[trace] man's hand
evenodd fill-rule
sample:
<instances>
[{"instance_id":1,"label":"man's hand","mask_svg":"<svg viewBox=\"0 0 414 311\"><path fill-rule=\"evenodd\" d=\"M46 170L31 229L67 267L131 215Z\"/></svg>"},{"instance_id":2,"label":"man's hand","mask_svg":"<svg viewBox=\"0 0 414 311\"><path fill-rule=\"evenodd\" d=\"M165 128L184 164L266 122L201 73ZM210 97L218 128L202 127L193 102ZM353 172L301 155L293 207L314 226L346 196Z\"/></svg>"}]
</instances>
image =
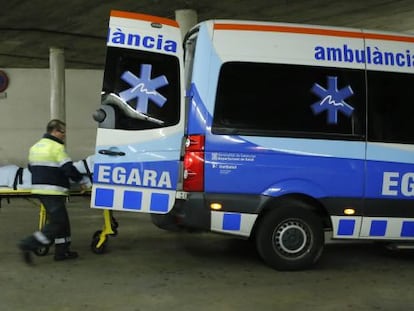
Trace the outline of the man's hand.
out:
<instances>
[{"instance_id":1,"label":"man's hand","mask_svg":"<svg viewBox=\"0 0 414 311\"><path fill-rule=\"evenodd\" d=\"M92 184L89 178L90 177L85 176L84 175L82 179L79 183L80 189L80 194L83 194L92 188Z\"/></svg>"},{"instance_id":2,"label":"man's hand","mask_svg":"<svg viewBox=\"0 0 414 311\"><path fill-rule=\"evenodd\" d=\"M87 184L80 184L80 194L85 194L87 190L88 192L89 188Z\"/></svg>"}]
</instances>

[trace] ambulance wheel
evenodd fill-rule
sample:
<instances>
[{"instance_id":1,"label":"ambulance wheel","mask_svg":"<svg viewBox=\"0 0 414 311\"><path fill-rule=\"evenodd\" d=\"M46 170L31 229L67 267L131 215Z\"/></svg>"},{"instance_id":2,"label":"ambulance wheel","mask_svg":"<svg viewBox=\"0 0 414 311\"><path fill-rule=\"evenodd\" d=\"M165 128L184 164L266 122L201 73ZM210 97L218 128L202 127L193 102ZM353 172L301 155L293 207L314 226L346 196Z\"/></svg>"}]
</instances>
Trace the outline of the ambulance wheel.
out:
<instances>
[{"instance_id":1,"label":"ambulance wheel","mask_svg":"<svg viewBox=\"0 0 414 311\"><path fill-rule=\"evenodd\" d=\"M43 246L41 246L35 249L34 252L37 256L46 256L48 254L49 250L49 246L47 245Z\"/></svg>"},{"instance_id":2,"label":"ambulance wheel","mask_svg":"<svg viewBox=\"0 0 414 311\"><path fill-rule=\"evenodd\" d=\"M322 253L324 245L324 233L322 221L316 214L309 209L300 207L304 205L297 202L292 201L286 203L263 216L258 225L256 236L256 245L258 252L266 264L277 270L299 270L307 268L316 262Z\"/></svg>"},{"instance_id":3,"label":"ambulance wheel","mask_svg":"<svg viewBox=\"0 0 414 311\"><path fill-rule=\"evenodd\" d=\"M102 254L105 252L107 243L107 238L98 248L98 244L100 240L100 236L102 232L102 230L97 230L93 235L91 245L91 249L93 253L98 254Z\"/></svg>"}]
</instances>

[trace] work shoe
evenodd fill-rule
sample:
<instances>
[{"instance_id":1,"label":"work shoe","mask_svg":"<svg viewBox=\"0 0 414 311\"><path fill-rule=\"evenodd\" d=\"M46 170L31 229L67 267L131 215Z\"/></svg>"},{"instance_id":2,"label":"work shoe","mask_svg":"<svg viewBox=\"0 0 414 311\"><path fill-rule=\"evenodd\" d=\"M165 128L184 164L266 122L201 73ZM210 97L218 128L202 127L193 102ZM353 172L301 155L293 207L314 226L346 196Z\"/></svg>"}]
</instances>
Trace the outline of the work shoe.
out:
<instances>
[{"instance_id":1,"label":"work shoe","mask_svg":"<svg viewBox=\"0 0 414 311\"><path fill-rule=\"evenodd\" d=\"M74 259L78 258L78 253L74 251L65 251L67 252L55 254L54 259L56 261L61 261L70 259Z\"/></svg>"}]
</instances>

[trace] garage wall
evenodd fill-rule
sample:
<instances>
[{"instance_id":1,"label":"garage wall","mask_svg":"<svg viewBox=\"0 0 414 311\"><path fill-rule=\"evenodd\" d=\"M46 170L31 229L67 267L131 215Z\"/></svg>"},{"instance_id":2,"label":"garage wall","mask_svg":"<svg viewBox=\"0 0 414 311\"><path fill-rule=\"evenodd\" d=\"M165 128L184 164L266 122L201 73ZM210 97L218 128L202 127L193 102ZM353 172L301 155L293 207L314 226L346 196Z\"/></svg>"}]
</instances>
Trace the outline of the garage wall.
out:
<instances>
[{"instance_id":1,"label":"garage wall","mask_svg":"<svg viewBox=\"0 0 414 311\"><path fill-rule=\"evenodd\" d=\"M24 69L2 68L7 74L9 78L9 85L6 91L0 94L0 165L15 164L22 166L27 166L27 153L31 145L43 135L47 123L50 119L50 69ZM78 70L68 69L65 71L66 93L67 151L74 161L84 158L89 155L94 153L94 148L97 124L92 118L92 113L99 107L103 73L99 70Z\"/></svg>"}]
</instances>

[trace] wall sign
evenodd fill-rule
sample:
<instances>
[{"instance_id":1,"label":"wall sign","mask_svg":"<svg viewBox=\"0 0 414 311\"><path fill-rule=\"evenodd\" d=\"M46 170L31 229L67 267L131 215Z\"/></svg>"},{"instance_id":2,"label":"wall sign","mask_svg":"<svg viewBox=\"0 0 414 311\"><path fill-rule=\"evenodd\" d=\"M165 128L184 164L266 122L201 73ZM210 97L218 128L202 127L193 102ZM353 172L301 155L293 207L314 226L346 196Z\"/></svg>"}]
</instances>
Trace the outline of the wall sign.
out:
<instances>
[{"instance_id":1,"label":"wall sign","mask_svg":"<svg viewBox=\"0 0 414 311\"><path fill-rule=\"evenodd\" d=\"M7 89L9 81L9 79L7 75L4 71L0 70L0 93L5 91Z\"/></svg>"}]
</instances>

